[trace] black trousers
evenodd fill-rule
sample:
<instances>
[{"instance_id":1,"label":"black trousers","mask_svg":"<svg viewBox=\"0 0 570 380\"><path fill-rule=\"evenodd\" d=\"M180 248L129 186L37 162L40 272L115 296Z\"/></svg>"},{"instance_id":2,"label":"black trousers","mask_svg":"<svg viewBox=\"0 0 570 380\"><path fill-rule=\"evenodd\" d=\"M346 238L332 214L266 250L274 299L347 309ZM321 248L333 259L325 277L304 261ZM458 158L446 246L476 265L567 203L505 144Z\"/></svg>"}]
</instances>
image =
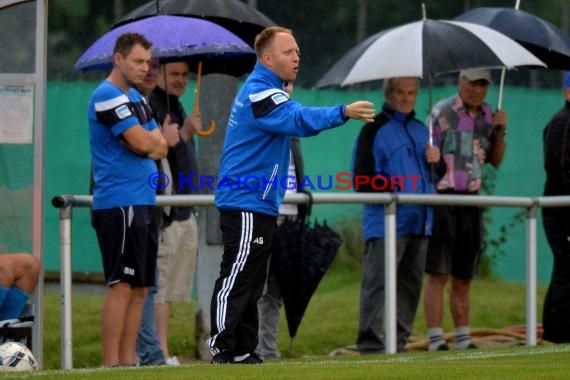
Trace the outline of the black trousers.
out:
<instances>
[{"instance_id":1,"label":"black trousers","mask_svg":"<svg viewBox=\"0 0 570 380\"><path fill-rule=\"evenodd\" d=\"M215 284L211 304L211 336L208 343L213 355L220 353L236 356L254 352L258 342L258 315L257 300L261 297L267 274L267 262L272 251L276 232L276 218L265 215L245 212L221 212L220 221L223 237L224 251L221 264L220 275Z\"/></svg>"},{"instance_id":2,"label":"black trousers","mask_svg":"<svg viewBox=\"0 0 570 380\"><path fill-rule=\"evenodd\" d=\"M543 209L543 223L547 239L553 254L553 267L551 279L544 302L543 317L544 340L556 343L570 343L570 228L568 225L568 215L570 215L570 210L569 208L551 210ZM566 212L561 213L562 210L566 210Z\"/></svg>"}]
</instances>

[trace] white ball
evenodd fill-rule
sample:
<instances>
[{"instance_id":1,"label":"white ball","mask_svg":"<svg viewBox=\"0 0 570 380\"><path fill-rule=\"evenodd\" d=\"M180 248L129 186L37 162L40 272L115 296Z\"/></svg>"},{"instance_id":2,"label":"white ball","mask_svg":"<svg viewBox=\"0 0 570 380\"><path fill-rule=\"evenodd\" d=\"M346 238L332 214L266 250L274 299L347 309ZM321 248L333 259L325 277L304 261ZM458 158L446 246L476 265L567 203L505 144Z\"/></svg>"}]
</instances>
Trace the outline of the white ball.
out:
<instances>
[{"instance_id":1,"label":"white ball","mask_svg":"<svg viewBox=\"0 0 570 380\"><path fill-rule=\"evenodd\" d=\"M18 342L8 342L0 345L0 371L30 371L37 370L38 364L33 354L29 348L23 344Z\"/></svg>"}]
</instances>

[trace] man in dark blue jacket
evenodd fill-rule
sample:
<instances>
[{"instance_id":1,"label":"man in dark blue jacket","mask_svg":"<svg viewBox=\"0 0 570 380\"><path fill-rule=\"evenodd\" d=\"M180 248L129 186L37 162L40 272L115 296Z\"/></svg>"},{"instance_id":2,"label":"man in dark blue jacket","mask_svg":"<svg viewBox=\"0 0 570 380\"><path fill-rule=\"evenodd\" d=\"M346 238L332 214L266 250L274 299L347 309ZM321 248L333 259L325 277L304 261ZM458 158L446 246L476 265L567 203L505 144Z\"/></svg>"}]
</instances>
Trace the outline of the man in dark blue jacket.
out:
<instances>
[{"instance_id":1,"label":"man in dark blue jacket","mask_svg":"<svg viewBox=\"0 0 570 380\"><path fill-rule=\"evenodd\" d=\"M385 104L373 122L364 126L356 142L354 158L355 190L364 192L387 191L402 193L430 194L435 192L434 183L430 177L429 163L436 165L437 173L445 173L445 165L441 160L439 148L428 144L428 128L415 117L414 107L419 85L417 78L389 78L384 83ZM411 332L420 297L428 240L432 227L433 211L431 207L412 204L398 205L396 214L397 226L397 351L404 351ZM384 205L365 204L363 216L363 231L366 244L363 260L363 277L360 300L360 316L357 349L363 354L384 352L383 327L385 282L384 269L385 252L384 247Z\"/></svg>"},{"instance_id":2,"label":"man in dark blue jacket","mask_svg":"<svg viewBox=\"0 0 570 380\"><path fill-rule=\"evenodd\" d=\"M372 102L358 101L351 104L328 107L306 107L291 99L284 89L286 84L295 81L299 66L299 49L291 31L281 27L268 27L256 37L255 46L257 63L234 100L227 128L215 195L215 204L219 211L224 247L220 275L215 284L211 307L211 336L208 342L213 355L213 364L234 363L254 364L263 362L254 352L258 341L258 320L257 301L261 295L266 278L267 261L272 249L276 227L276 221L286 188L283 183L288 175L291 136L313 136L324 130L343 125L350 117L370 123L375 113Z\"/></svg>"}]
</instances>

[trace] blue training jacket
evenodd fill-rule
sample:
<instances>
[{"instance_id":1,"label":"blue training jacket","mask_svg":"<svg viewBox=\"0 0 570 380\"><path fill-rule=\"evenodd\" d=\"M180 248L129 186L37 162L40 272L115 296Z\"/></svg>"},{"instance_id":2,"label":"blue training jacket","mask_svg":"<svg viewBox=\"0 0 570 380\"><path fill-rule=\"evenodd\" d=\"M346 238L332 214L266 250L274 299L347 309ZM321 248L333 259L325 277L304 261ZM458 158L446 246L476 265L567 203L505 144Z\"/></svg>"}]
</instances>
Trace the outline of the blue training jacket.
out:
<instances>
[{"instance_id":1,"label":"blue training jacket","mask_svg":"<svg viewBox=\"0 0 570 380\"><path fill-rule=\"evenodd\" d=\"M215 192L215 205L221 211L247 211L265 214L276 217L286 189L290 152L290 136L302 137L315 135L324 130L342 125L347 121L344 115L345 105L329 107L306 107L291 99L284 90L284 82L274 73L258 62L235 98L232 107L228 123Z\"/></svg>"},{"instance_id":2,"label":"blue training jacket","mask_svg":"<svg viewBox=\"0 0 570 380\"><path fill-rule=\"evenodd\" d=\"M382 176L375 182L378 189L387 184L386 188L382 190L374 190L369 187L363 191L392 191L400 193L431 194L435 192L434 183L430 177L430 173L425 154L425 149L428 142L429 133L426 126L411 115L407 115L396 111L384 104L382 113L375 118L375 123L365 125L355 145L355 151L353 155L353 172L357 175L368 170L374 171L369 175ZM433 213L433 207L411 204L399 204L396 210L397 228L397 237L412 235L431 236ZM384 238L384 206L376 204L365 204L363 214L363 232L365 241L375 238ZM371 165L370 169L362 169L366 165ZM368 148L371 152L361 152ZM397 184L394 188L390 188L392 184ZM366 131L374 131L367 135ZM366 157L363 153L370 154Z\"/></svg>"}]
</instances>

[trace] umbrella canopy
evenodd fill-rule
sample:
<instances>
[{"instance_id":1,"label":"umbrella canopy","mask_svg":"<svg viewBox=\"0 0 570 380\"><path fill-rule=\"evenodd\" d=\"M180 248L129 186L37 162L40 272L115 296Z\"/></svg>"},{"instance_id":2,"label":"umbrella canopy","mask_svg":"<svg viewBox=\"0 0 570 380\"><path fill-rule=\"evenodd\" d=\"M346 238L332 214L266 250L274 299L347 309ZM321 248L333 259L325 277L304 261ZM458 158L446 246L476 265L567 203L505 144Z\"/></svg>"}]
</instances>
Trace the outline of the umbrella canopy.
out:
<instances>
[{"instance_id":1,"label":"umbrella canopy","mask_svg":"<svg viewBox=\"0 0 570 380\"><path fill-rule=\"evenodd\" d=\"M498 31L517 41L546 64L549 69L553 69L570 70L570 37L559 28L551 23L532 14L515 8L487 7L481 7L470 10L454 19L454 20L474 23L486 26Z\"/></svg>"},{"instance_id":2,"label":"umbrella canopy","mask_svg":"<svg viewBox=\"0 0 570 380\"><path fill-rule=\"evenodd\" d=\"M187 60L190 64L191 68L195 68L197 62L203 62L203 73L220 72L237 76L250 72L256 60L255 52L248 44L232 33L218 25L206 20L178 16L158 15L131 22L113 29L101 37L90 46L76 62L75 68L84 71L102 69L110 69L112 65L112 54L116 38L126 32L135 32L146 36L153 44L152 56L160 58L163 63L172 60Z\"/></svg>"},{"instance_id":3,"label":"umbrella canopy","mask_svg":"<svg viewBox=\"0 0 570 380\"><path fill-rule=\"evenodd\" d=\"M211 21L231 31L252 46L256 35L266 27L276 25L272 20L251 6L244 2L236 0L162 0L164 1L153 0L135 9L124 16L116 26L124 24L143 17L151 16L157 14L157 4L160 13L165 14L179 15L196 17Z\"/></svg>"},{"instance_id":4,"label":"umbrella canopy","mask_svg":"<svg viewBox=\"0 0 570 380\"><path fill-rule=\"evenodd\" d=\"M272 263L277 269L277 276L283 300L288 326L289 334L291 338L295 336L299 326L310 300L322 278L326 272L335 256L342 242L339 235L325 224L321 225L315 222L314 227L303 221L286 221L279 227L277 248L272 258Z\"/></svg>"},{"instance_id":5,"label":"umbrella canopy","mask_svg":"<svg viewBox=\"0 0 570 380\"><path fill-rule=\"evenodd\" d=\"M415 77L427 77L437 74L447 73L469 68L489 68L525 66L546 66L541 61L512 39L485 26L466 22L424 19L378 33L370 37L344 55L317 83L316 87L338 85L342 86L355 83L392 77L410 76Z\"/></svg>"}]
</instances>

